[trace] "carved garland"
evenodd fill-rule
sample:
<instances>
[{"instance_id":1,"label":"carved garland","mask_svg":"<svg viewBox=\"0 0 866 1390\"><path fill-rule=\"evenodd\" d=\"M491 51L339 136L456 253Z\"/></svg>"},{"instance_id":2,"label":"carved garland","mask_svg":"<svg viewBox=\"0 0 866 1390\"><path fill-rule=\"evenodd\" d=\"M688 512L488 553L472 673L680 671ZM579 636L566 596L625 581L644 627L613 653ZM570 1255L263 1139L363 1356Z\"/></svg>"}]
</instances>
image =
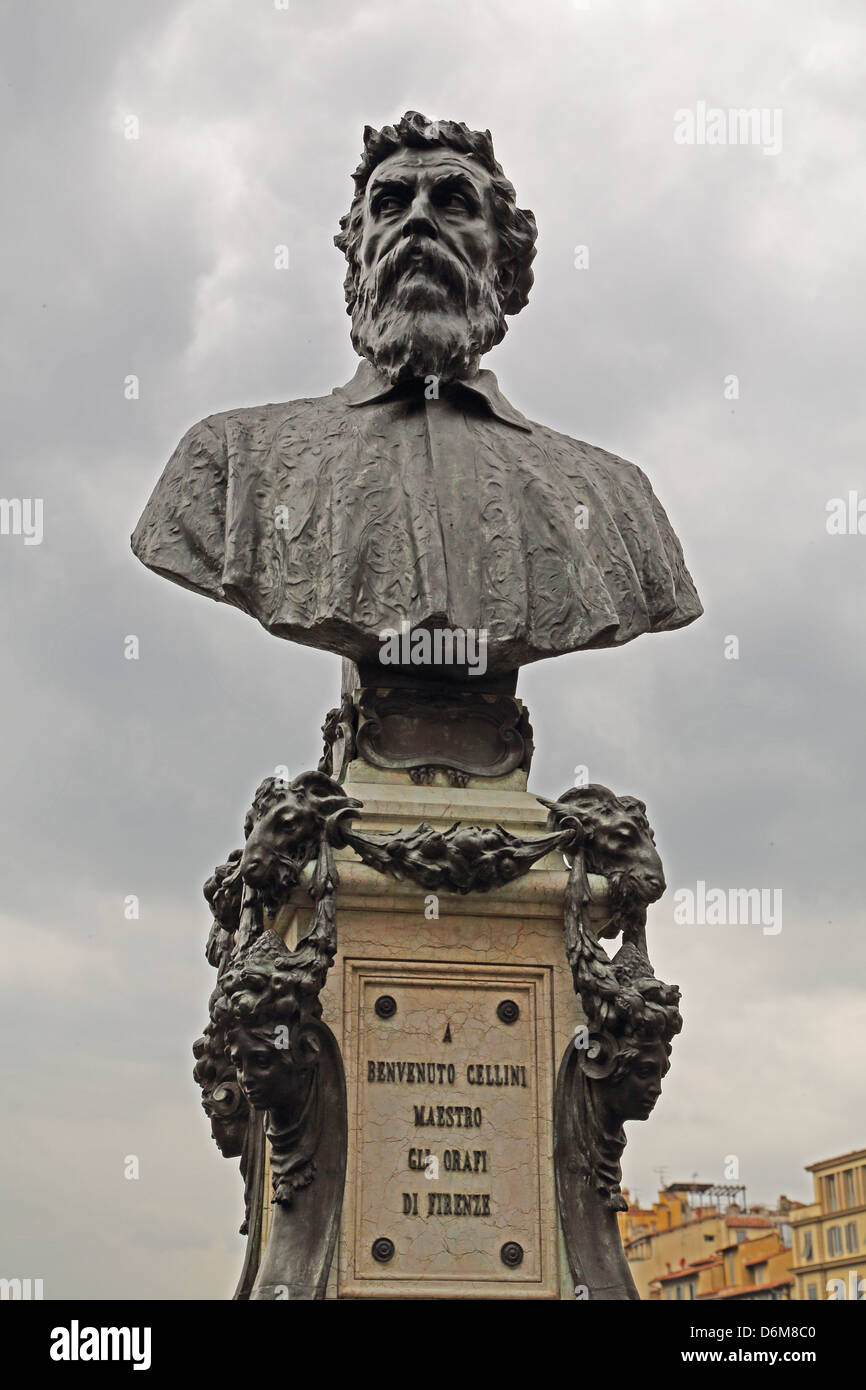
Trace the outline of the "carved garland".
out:
<instances>
[{"instance_id":1,"label":"carved garland","mask_svg":"<svg viewBox=\"0 0 866 1390\"><path fill-rule=\"evenodd\" d=\"M442 832L427 824L392 834L365 833L349 824L364 809L326 771L305 773L289 783L271 777L260 785L245 823L246 844L216 870L203 889L214 916L206 956L218 973L207 1026L194 1046L195 1073L215 1139L225 1157L241 1155L250 1248L237 1297L274 1297L273 1289L287 1287L292 1298L323 1298L339 1220L347 1147L345 1085L337 1042L322 1020L319 996L337 949L335 848L349 846L369 868L436 893L486 892L526 874L543 856L556 851L572 855L564 922L567 957L588 1023L562 1058L555 1101L555 1165L560 1213L573 1275L595 1297L636 1298L617 1231L614 1213L624 1208L620 1185L625 1120L647 1118L657 1099L674 1035L680 1031L679 990L655 979L646 949L646 909L665 889L663 872L643 803L596 785L567 791L555 802L547 801L549 834L533 838L512 835L503 828L454 825ZM312 861L315 866L308 890L315 906L311 930L293 951L269 927ZM270 1142L273 1196L279 1213L261 1268L256 1276L264 1131ZM618 953L610 959L588 925L589 872L608 879L610 916L598 935L623 938ZM304 1193L304 1209L289 1215ZM341 718L347 742L353 736Z\"/></svg>"}]
</instances>

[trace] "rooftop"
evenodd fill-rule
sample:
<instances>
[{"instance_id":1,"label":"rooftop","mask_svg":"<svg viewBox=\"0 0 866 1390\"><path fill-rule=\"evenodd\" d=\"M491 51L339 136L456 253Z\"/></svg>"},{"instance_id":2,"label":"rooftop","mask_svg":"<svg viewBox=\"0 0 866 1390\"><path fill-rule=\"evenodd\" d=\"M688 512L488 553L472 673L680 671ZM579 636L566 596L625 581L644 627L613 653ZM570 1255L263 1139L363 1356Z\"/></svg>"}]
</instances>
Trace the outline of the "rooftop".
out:
<instances>
[{"instance_id":1,"label":"rooftop","mask_svg":"<svg viewBox=\"0 0 866 1390\"><path fill-rule=\"evenodd\" d=\"M730 1214L725 1217L725 1224L729 1227L736 1228L740 1227L757 1228L773 1228L773 1222L763 1217L738 1214L732 1215Z\"/></svg>"},{"instance_id":2,"label":"rooftop","mask_svg":"<svg viewBox=\"0 0 866 1390\"><path fill-rule=\"evenodd\" d=\"M710 1299L725 1299L742 1297L771 1290L775 1288L794 1285L794 1278L782 1278L777 1280L759 1284L753 1284L729 1286L721 1289L708 1291L698 1295L699 1300Z\"/></svg>"},{"instance_id":3,"label":"rooftop","mask_svg":"<svg viewBox=\"0 0 866 1390\"><path fill-rule=\"evenodd\" d=\"M705 1259L693 1262L680 1268L658 1276L650 1282L660 1283L674 1280L692 1275L709 1266L720 1264L721 1260L717 1255Z\"/></svg>"},{"instance_id":4,"label":"rooftop","mask_svg":"<svg viewBox=\"0 0 866 1390\"><path fill-rule=\"evenodd\" d=\"M866 1149L860 1149L843 1154L839 1156L818 1161L804 1167L807 1172L814 1172L820 1169L839 1165L844 1166L852 1166L856 1163L866 1162Z\"/></svg>"}]
</instances>

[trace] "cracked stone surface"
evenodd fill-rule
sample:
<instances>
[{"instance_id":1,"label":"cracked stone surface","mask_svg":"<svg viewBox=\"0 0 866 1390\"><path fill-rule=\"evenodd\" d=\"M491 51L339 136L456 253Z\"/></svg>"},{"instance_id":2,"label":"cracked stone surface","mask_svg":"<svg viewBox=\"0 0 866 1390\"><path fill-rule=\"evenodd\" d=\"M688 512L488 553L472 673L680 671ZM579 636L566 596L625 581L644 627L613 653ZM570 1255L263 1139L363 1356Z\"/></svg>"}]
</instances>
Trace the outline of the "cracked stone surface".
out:
<instances>
[{"instance_id":1,"label":"cracked stone surface","mask_svg":"<svg viewBox=\"0 0 866 1390\"><path fill-rule=\"evenodd\" d=\"M355 965L359 1025L350 1050L355 1121L355 1149L350 1260L356 1278L408 1281L465 1280L540 1282L551 1235L543 1215L549 1181L547 1158L551 1061L549 1055L549 982L546 971L521 972L511 967L459 966L447 972L418 966ZM374 1241L382 1235L391 1238L396 1250L385 1271L371 1254ZM517 1241L525 1253L519 1268L507 1269L499 1255L507 1241ZM375 999L385 992L397 1001L396 1014L386 1021L375 1015ZM497 1006L504 998L514 1001L521 1009L517 1021L507 1025L497 1017ZM420 1166L428 1152L437 1165Z\"/></svg>"},{"instance_id":2,"label":"cracked stone surface","mask_svg":"<svg viewBox=\"0 0 866 1390\"><path fill-rule=\"evenodd\" d=\"M339 854L338 955L321 996L325 1018L340 1042L346 1067L349 1113L349 1160L340 1239L327 1296L340 1298L437 1297L574 1299L558 1229L553 1172L553 1096L556 1067L582 1016L563 949L562 902L568 872L559 856L549 856L514 883L486 894L440 895L432 918L430 896L416 886L389 881ZM406 776L398 784L378 784L374 815L384 829L426 820L444 827L453 820L498 822L514 832L544 833L544 814L532 795L519 789L416 788ZM481 1125L466 1129L453 1123L415 1125L415 1106L438 1107L481 1109ZM524 1067L526 1087L473 1082L466 1068ZM454 1066L454 1083L408 1080L407 1068L397 1080L398 1062ZM486 1171L446 1170L445 1152L486 1153ZM424 1166L410 1168L410 1150L429 1151L439 1162L438 1178L425 1178ZM309 927L309 914L300 901L293 921L283 923L290 943ZM509 1268L499 1256L505 1242L517 1242L524 1250L521 1264ZM395 1065L394 1081L369 1081L369 1062ZM384 1236L394 1243L394 1254L385 1264L373 1259L373 1243ZM502 1023L495 1010L504 998L521 1009L517 1023ZM380 995L391 995L398 1007L392 1018L380 1018L373 1007ZM441 1198L451 1197L450 1216Z\"/></svg>"}]
</instances>

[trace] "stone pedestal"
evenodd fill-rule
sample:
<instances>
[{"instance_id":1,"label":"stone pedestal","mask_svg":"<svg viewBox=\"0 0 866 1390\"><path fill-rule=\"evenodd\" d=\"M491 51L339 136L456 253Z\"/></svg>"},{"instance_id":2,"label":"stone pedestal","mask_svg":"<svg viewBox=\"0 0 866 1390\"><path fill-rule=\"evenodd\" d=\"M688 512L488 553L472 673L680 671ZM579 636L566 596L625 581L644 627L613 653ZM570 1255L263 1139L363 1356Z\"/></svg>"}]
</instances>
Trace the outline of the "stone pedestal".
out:
<instances>
[{"instance_id":1,"label":"stone pedestal","mask_svg":"<svg viewBox=\"0 0 866 1390\"><path fill-rule=\"evenodd\" d=\"M328 1298L574 1298L557 1217L553 1161L553 1105L557 1067L582 1015L564 952L563 903L568 875L562 856L550 853L514 882L485 893L433 895L414 884L385 878L347 849L337 852L338 954L321 995L324 1017L343 1051L348 1093L348 1166L338 1251L330 1275ZM393 832L426 822L442 831L457 821L543 836L547 812L526 789L526 772L516 771L500 779L470 778L465 787L453 787L440 771L430 785L414 785L406 771L383 772L358 758L348 766L344 789L364 802L364 830ZM292 949L310 928L310 899L301 885L275 924ZM591 886L601 908L607 883L598 877Z\"/></svg>"}]
</instances>

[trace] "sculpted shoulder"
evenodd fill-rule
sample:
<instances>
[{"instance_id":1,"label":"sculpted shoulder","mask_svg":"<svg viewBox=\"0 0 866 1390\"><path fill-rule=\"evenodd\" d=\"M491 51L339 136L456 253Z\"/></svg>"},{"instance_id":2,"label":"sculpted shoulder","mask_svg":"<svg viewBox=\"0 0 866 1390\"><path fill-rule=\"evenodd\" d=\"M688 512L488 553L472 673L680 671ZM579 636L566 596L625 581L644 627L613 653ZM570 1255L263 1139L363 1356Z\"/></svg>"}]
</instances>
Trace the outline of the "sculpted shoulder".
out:
<instances>
[{"instance_id":1,"label":"sculpted shoulder","mask_svg":"<svg viewBox=\"0 0 866 1390\"><path fill-rule=\"evenodd\" d=\"M606 475L613 481L642 487L646 492L652 492L648 477L638 465L597 445L572 437L536 421L530 421L533 435L543 451L556 461L560 461L567 466L569 462L586 465Z\"/></svg>"},{"instance_id":2,"label":"sculpted shoulder","mask_svg":"<svg viewBox=\"0 0 866 1390\"><path fill-rule=\"evenodd\" d=\"M233 595L227 585L227 554L231 544L247 545L251 556L255 554L245 516L254 514L256 488L272 467L270 461L274 439L307 441L314 431L325 435L337 420L341 404L331 395L223 410L203 418L189 428L176 446L144 509L131 538L133 552L144 565L167 578L210 597L246 606L246 600Z\"/></svg>"},{"instance_id":3,"label":"sculpted shoulder","mask_svg":"<svg viewBox=\"0 0 866 1390\"><path fill-rule=\"evenodd\" d=\"M299 398L282 402L265 403L258 405L237 407L212 414L195 423L185 434L182 441L222 442L235 429L251 435L262 433L272 434L283 425L303 427L306 423L327 414L341 413L344 408L338 397L333 392L323 396Z\"/></svg>"},{"instance_id":4,"label":"sculpted shoulder","mask_svg":"<svg viewBox=\"0 0 866 1390\"><path fill-rule=\"evenodd\" d=\"M610 556L627 557L638 586L628 593L610 592L611 604L619 616L616 643L629 640L641 632L670 630L692 622L704 612L692 579L686 567L681 546L667 514L646 473L639 466L599 446L573 438L541 424L532 423L532 438L540 451L543 469L555 479L554 487L575 502L575 535L584 539L614 588ZM621 579L621 566L615 572Z\"/></svg>"}]
</instances>

